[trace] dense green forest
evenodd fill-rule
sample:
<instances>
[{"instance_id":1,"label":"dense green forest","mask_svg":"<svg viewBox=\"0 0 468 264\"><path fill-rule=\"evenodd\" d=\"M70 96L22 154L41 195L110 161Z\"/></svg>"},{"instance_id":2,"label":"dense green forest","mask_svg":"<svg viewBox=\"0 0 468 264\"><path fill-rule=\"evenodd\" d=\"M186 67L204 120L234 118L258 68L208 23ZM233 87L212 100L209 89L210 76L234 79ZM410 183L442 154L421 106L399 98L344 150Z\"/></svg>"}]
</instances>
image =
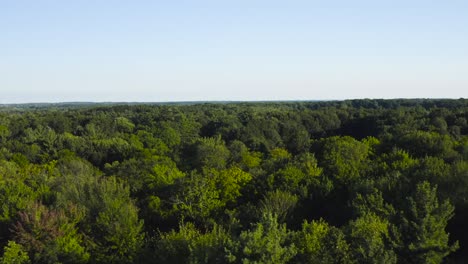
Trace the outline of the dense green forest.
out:
<instances>
[{"instance_id":1,"label":"dense green forest","mask_svg":"<svg viewBox=\"0 0 468 264\"><path fill-rule=\"evenodd\" d=\"M318 102L210 103L170 105L157 104L113 105L57 105L3 106L0 110L0 263L279 263L466 263L468 254L468 100L358 100Z\"/></svg>"}]
</instances>

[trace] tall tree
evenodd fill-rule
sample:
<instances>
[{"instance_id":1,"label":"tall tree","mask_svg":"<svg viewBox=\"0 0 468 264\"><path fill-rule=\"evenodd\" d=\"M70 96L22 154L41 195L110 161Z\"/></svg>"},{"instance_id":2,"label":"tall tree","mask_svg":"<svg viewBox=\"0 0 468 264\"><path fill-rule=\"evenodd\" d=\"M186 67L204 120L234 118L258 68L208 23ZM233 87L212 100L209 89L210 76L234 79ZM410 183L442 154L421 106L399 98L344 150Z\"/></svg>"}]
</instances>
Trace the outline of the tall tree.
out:
<instances>
[{"instance_id":1,"label":"tall tree","mask_svg":"<svg viewBox=\"0 0 468 264\"><path fill-rule=\"evenodd\" d=\"M427 182L423 182L417 185L416 190L413 195L407 198L407 205L402 216L400 227L401 242L399 249L399 254L402 258L403 263L441 263L444 257L458 249L458 242L451 244L449 242L449 234L445 231L448 221L453 217L454 208L447 199L440 204L437 197L437 186L432 186Z\"/></svg>"}]
</instances>

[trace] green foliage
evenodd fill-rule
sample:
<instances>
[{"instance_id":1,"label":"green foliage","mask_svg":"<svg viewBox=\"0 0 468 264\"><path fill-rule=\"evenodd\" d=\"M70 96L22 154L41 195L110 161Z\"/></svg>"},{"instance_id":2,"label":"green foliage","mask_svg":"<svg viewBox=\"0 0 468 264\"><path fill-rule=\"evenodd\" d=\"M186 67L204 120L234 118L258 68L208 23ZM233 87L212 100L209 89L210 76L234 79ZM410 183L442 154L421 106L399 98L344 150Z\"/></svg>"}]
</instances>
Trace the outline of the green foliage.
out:
<instances>
[{"instance_id":1,"label":"green foliage","mask_svg":"<svg viewBox=\"0 0 468 264\"><path fill-rule=\"evenodd\" d=\"M115 122L116 130L123 133L130 133L134 130L135 126L131 121L124 117L117 117L115 120Z\"/></svg>"},{"instance_id":2,"label":"green foliage","mask_svg":"<svg viewBox=\"0 0 468 264\"><path fill-rule=\"evenodd\" d=\"M323 170L323 169L318 166L318 162L314 154L306 153L296 156L296 158L294 164L302 170L308 178L316 178L322 174Z\"/></svg>"},{"instance_id":3,"label":"green foliage","mask_svg":"<svg viewBox=\"0 0 468 264\"><path fill-rule=\"evenodd\" d=\"M458 161L453 163L450 170L449 178L445 179L441 184L446 191L444 196L450 198L450 201L452 201L457 205L464 208L468 205L468 161Z\"/></svg>"},{"instance_id":4,"label":"green foliage","mask_svg":"<svg viewBox=\"0 0 468 264\"><path fill-rule=\"evenodd\" d=\"M36 165L26 165L22 168L20 168L13 162L0 161L0 223L10 224L18 212L24 210L36 200L41 198L46 199L49 193L49 189L47 179L52 176L54 168L54 164Z\"/></svg>"},{"instance_id":5,"label":"green foliage","mask_svg":"<svg viewBox=\"0 0 468 264\"><path fill-rule=\"evenodd\" d=\"M397 200L394 198L401 198L393 194L397 193L402 193L409 192L412 187L411 183L414 179L410 176L413 172L418 162L418 161L410 156L407 151L395 148L392 148L389 152L381 154L378 158L371 163L368 174L369 176L366 180L372 182L370 189L376 188L381 191L386 198L392 198L392 200Z\"/></svg>"},{"instance_id":6,"label":"green foliage","mask_svg":"<svg viewBox=\"0 0 468 264\"><path fill-rule=\"evenodd\" d=\"M468 100L365 100L294 102L104 105L0 106L0 245L4 250L1 263L297 263L464 263L468 256L467 222L468 216Z\"/></svg>"},{"instance_id":7,"label":"green foliage","mask_svg":"<svg viewBox=\"0 0 468 264\"><path fill-rule=\"evenodd\" d=\"M331 137L323 141L322 154L323 159L322 164L325 169L327 174L335 178L339 183L346 184L356 180L362 173L367 158L369 153L369 146L350 137Z\"/></svg>"},{"instance_id":8,"label":"green foliage","mask_svg":"<svg viewBox=\"0 0 468 264\"><path fill-rule=\"evenodd\" d=\"M147 175L144 179L144 183L146 187L153 190L157 190L169 185L175 184L177 180L182 178L186 175L179 170L173 162L169 160L162 161L162 158L160 163L159 161L152 169L151 173Z\"/></svg>"},{"instance_id":9,"label":"green foliage","mask_svg":"<svg viewBox=\"0 0 468 264\"><path fill-rule=\"evenodd\" d=\"M177 146L181 143L181 136L179 132L173 127L172 127L170 123L162 123L157 129L156 127L155 137L162 140L162 142L170 148L173 148Z\"/></svg>"},{"instance_id":10,"label":"green foliage","mask_svg":"<svg viewBox=\"0 0 468 264\"><path fill-rule=\"evenodd\" d=\"M162 263L190 263L194 264L211 263L230 263L235 260L235 256L230 252L229 248L235 247L234 242L232 241L230 236L222 227L215 225L212 230L206 233L203 233L196 229L194 225L189 222L187 223L180 223L178 232L173 230L167 233L162 233L160 238L156 242L155 249L156 261Z\"/></svg>"},{"instance_id":11,"label":"green foliage","mask_svg":"<svg viewBox=\"0 0 468 264\"><path fill-rule=\"evenodd\" d=\"M230 149L232 163L238 165L242 168L249 169L257 168L261 164L262 158L262 154L259 152L250 152L243 142L239 141L233 141L229 147L229 151Z\"/></svg>"},{"instance_id":12,"label":"green foliage","mask_svg":"<svg viewBox=\"0 0 468 264\"><path fill-rule=\"evenodd\" d=\"M220 193L216 188L216 183L213 177L205 177L203 174L193 173L183 182L181 193L176 194L174 205L177 211L180 211L181 215L202 223L206 224L210 222L212 216L220 211L225 205L220 197Z\"/></svg>"},{"instance_id":13,"label":"green foliage","mask_svg":"<svg viewBox=\"0 0 468 264\"><path fill-rule=\"evenodd\" d=\"M0 125L0 143L4 143L10 135L11 134L7 126L3 125Z\"/></svg>"},{"instance_id":14,"label":"green foliage","mask_svg":"<svg viewBox=\"0 0 468 264\"><path fill-rule=\"evenodd\" d=\"M330 231L330 226L323 220L319 221L315 221L309 222L305 221L302 225L302 229L296 234L294 239L295 243L299 249L300 257L304 261L308 263L315 263L321 260L320 252L327 250L323 248L326 237Z\"/></svg>"},{"instance_id":15,"label":"green foliage","mask_svg":"<svg viewBox=\"0 0 468 264\"><path fill-rule=\"evenodd\" d=\"M194 164L196 168L208 167L210 168L221 169L226 167L227 161L230 153L224 142L222 141L221 137L217 137L213 138L202 138L196 143L195 147L194 160Z\"/></svg>"},{"instance_id":16,"label":"green foliage","mask_svg":"<svg viewBox=\"0 0 468 264\"><path fill-rule=\"evenodd\" d=\"M248 173L244 171L237 167L231 167L231 168L219 171L211 170L209 172L205 172L205 174L212 174L215 182L216 188L220 194L220 198L222 202L226 204L235 202L238 197L241 196L241 192L242 188L252 180L252 176Z\"/></svg>"},{"instance_id":17,"label":"green foliage","mask_svg":"<svg viewBox=\"0 0 468 264\"><path fill-rule=\"evenodd\" d=\"M14 237L17 243L21 245L24 249L31 257L33 263L86 263L89 258L89 254L84 247L82 235L78 233L76 225L80 220L82 216L82 212L77 207L72 205L67 208L67 216L64 210L51 210L40 204L34 204L19 214L19 220L14 226Z\"/></svg>"},{"instance_id":18,"label":"green foliage","mask_svg":"<svg viewBox=\"0 0 468 264\"><path fill-rule=\"evenodd\" d=\"M452 158L455 154L453 148L453 140L447 135L442 135L435 132L418 131L408 134L399 139L398 144L406 148L414 155L419 157L423 157L427 155L432 156L440 156L444 158Z\"/></svg>"},{"instance_id":19,"label":"green foliage","mask_svg":"<svg viewBox=\"0 0 468 264\"><path fill-rule=\"evenodd\" d=\"M385 242L390 239L389 228L389 222L372 213L366 213L355 220L350 222L349 226L351 251L353 252L354 257L358 263L397 263L397 256L390 246Z\"/></svg>"},{"instance_id":20,"label":"green foliage","mask_svg":"<svg viewBox=\"0 0 468 264\"><path fill-rule=\"evenodd\" d=\"M18 169L14 163L5 162L1 162L0 169L0 201L1 205L0 210L0 222L8 222L15 216L17 212L26 208L36 197L33 189L29 186L25 184L25 176L20 174L19 173Z\"/></svg>"},{"instance_id":21,"label":"green foliage","mask_svg":"<svg viewBox=\"0 0 468 264\"><path fill-rule=\"evenodd\" d=\"M314 179L305 174L301 169L292 165L288 165L284 168L279 170L269 178L270 184L272 189L279 189L293 193L299 195L303 197L307 196L308 192L308 187L310 186Z\"/></svg>"},{"instance_id":22,"label":"green foliage","mask_svg":"<svg viewBox=\"0 0 468 264\"><path fill-rule=\"evenodd\" d=\"M262 218L260 222L258 222L252 230L244 231L240 234L240 244L239 261L244 264L255 263L264 263L279 264L286 263L294 257L298 253L295 245L290 242L290 234L286 228L286 226L278 224L277 217L271 213L267 213Z\"/></svg>"},{"instance_id":23,"label":"green foliage","mask_svg":"<svg viewBox=\"0 0 468 264\"><path fill-rule=\"evenodd\" d=\"M341 230L331 226L323 220L318 221L304 222L301 230L295 233L294 238L294 243L297 245L298 253L294 261L298 263L322 263L326 264L339 263L347 263L345 264L355 263L350 252L350 246L346 240L344 234Z\"/></svg>"},{"instance_id":24,"label":"green foliage","mask_svg":"<svg viewBox=\"0 0 468 264\"><path fill-rule=\"evenodd\" d=\"M174 202L174 206L181 214L201 223L207 223L211 222L211 218L218 214L227 206L235 204L236 200L241 194L242 188L253 179L251 175L236 167L231 168L218 171L212 168L205 168L201 174L193 172L187 177L180 181L181 188L172 199Z\"/></svg>"},{"instance_id":25,"label":"green foliage","mask_svg":"<svg viewBox=\"0 0 468 264\"><path fill-rule=\"evenodd\" d=\"M276 163L282 163L286 162L292 158L292 156L286 149L282 148L273 148L275 149L271 150L270 155L271 160Z\"/></svg>"},{"instance_id":26,"label":"green foliage","mask_svg":"<svg viewBox=\"0 0 468 264\"><path fill-rule=\"evenodd\" d=\"M130 192L128 187L113 177L109 178L102 178L87 174L83 175L64 176L60 185L57 196L57 205L62 206L72 203L79 205L85 213L83 220L78 223L80 229L86 236L86 242L90 248L91 256L91 261L98 263L131 263L141 247L142 246L143 236L141 232L143 223L138 217L138 210L129 196Z\"/></svg>"},{"instance_id":27,"label":"green foliage","mask_svg":"<svg viewBox=\"0 0 468 264\"><path fill-rule=\"evenodd\" d=\"M352 202L356 216L363 216L371 214L374 214L384 219L392 219L396 215L396 211L392 205L385 202L382 196L382 193L376 189L373 189L371 193L367 194L368 195L357 194L356 198Z\"/></svg>"},{"instance_id":28,"label":"green foliage","mask_svg":"<svg viewBox=\"0 0 468 264\"><path fill-rule=\"evenodd\" d=\"M458 248L458 243L449 244L449 235L445 230L448 221L453 217L454 208L447 199L440 204L437 197L437 187L433 187L427 182L418 183L415 193L407 199L407 207L402 218L400 229L402 244L399 249L404 260L408 263L441 263L443 258Z\"/></svg>"},{"instance_id":29,"label":"green foliage","mask_svg":"<svg viewBox=\"0 0 468 264\"><path fill-rule=\"evenodd\" d=\"M261 212L264 214L268 214L277 215L280 222L283 222L286 218L287 214L293 210L296 205L298 201L298 197L287 192L279 190L275 190L266 194L264 198L261 202Z\"/></svg>"},{"instance_id":30,"label":"green foliage","mask_svg":"<svg viewBox=\"0 0 468 264\"><path fill-rule=\"evenodd\" d=\"M27 253L21 245L13 241L8 241L8 242L7 246L5 246L3 255L0 259L0 264L30 264L31 262L29 257Z\"/></svg>"}]
</instances>

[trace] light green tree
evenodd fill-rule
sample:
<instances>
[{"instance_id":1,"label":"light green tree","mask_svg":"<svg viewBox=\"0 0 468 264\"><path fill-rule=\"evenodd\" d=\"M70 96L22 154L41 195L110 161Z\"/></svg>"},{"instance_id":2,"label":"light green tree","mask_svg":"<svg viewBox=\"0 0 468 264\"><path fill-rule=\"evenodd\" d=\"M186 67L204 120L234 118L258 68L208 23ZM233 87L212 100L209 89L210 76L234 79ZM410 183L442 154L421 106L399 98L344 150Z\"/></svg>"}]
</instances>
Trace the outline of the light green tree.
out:
<instances>
[{"instance_id":1,"label":"light green tree","mask_svg":"<svg viewBox=\"0 0 468 264\"><path fill-rule=\"evenodd\" d=\"M437 197L437 186L433 186L428 182L423 182L417 185L416 190L413 195L407 198L407 207L405 208L400 227L401 243L399 250L403 259L403 263L441 263L444 257L458 249L458 242L449 245L449 234L445 231L448 221L454 216L454 208L447 199L440 204Z\"/></svg>"},{"instance_id":2,"label":"light green tree","mask_svg":"<svg viewBox=\"0 0 468 264\"><path fill-rule=\"evenodd\" d=\"M84 210L85 214L82 220L78 224L81 232L85 234L86 242L91 254L90 261L97 263L132 263L135 257L139 252L141 248L143 240L143 236L142 231L143 223L138 217L138 209L130 198L130 192L128 186L113 177L104 178L88 174L84 175L68 175L63 177L58 188L57 201L57 205L62 207L70 203L77 204Z\"/></svg>"},{"instance_id":3,"label":"light green tree","mask_svg":"<svg viewBox=\"0 0 468 264\"><path fill-rule=\"evenodd\" d=\"M365 163L369 153L369 145L356 140L351 137L346 136L344 137L331 137L324 140L323 143L322 157L323 159L322 163L326 173L334 178L341 184L346 184L358 178L362 174L362 170L366 164Z\"/></svg>"},{"instance_id":4,"label":"light green tree","mask_svg":"<svg viewBox=\"0 0 468 264\"><path fill-rule=\"evenodd\" d=\"M30 264L31 262L29 257L27 253L24 249L23 246L13 241L8 241L8 242L7 246L5 246L3 255L0 259L0 264Z\"/></svg>"},{"instance_id":5,"label":"light green tree","mask_svg":"<svg viewBox=\"0 0 468 264\"><path fill-rule=\"evenodd\" d=\"M349 226L351 251L358 263L380 263L384 264L397 263L397 256L387 242L390 238L389 229L389 224L388 220L380 218L380 217L373 213L365 213L355 220L351 221Z\"/></svg>"},{"instance_id":6,"label":"light green tree","mask_svg":"<svg viewBox=\"0 0 468 264\"><path fill-rule=\"evenodd\" d=\"M279 225L276 215L269 213L263 215L262 219L255 226L252 230L244 231L240 234L240 248L239 259L242 264L281 264L286 263L294 257L297 253L296 246L289 240L291 233L287 230L286 225Z\"/></svg>"},{"instance_id":7,"label":"light green tree","mask_svg":"<svg viewBox=\"0 0 468 264\"><path fill-rule=\"evenodd\" d=\"M349 243L346 241L344 233L339 229L328 224L328 223L321 219L316 221L315 220L310 222L306 221L302 224L302 228L294 234L294 242L298 249L298 253L292 262L297 263L313 264L317 263L330 264L348 264L355 263L351 255Z\"/></svg>"},{"instance_id":8,"label":"light green tree","mask_svg":"<svg viewBox=\"0 0 468 264\"><path fill-rule=\"evenodd\" d=\"M216 225L210 230L204 233L197 229L191 222L182 223L177 231L173 230L172 231L160 234L160 238L156 241L155 246L156 260L153 253L151 258L159 263L188 263L192 264L219 263L230 263L235 260L235 256L231 253L229 248L235 248L235 245L230 236L222 227Z\"/></svg>"}]
</instances>

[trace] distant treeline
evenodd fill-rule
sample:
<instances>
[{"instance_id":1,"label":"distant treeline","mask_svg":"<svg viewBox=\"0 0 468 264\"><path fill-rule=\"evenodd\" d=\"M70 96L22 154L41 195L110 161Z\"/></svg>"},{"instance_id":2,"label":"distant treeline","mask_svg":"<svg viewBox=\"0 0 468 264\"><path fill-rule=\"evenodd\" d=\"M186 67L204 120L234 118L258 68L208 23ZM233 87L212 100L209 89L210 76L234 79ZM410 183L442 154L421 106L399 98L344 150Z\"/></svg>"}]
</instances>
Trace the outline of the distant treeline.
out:
<instances>
[{"instance_id":1,"label":"distant treeline","mask_svg":"<svg viewBox=\"0 0 468 264\"><path fill-rule=\"evenodd\" d=\"M0 263L329 263L465 263L468 258L468 118L468 100L398 99L300 102L148 103L89 104L85 103L39 104L0 106Z\"/></svg>"}]
</instances>

